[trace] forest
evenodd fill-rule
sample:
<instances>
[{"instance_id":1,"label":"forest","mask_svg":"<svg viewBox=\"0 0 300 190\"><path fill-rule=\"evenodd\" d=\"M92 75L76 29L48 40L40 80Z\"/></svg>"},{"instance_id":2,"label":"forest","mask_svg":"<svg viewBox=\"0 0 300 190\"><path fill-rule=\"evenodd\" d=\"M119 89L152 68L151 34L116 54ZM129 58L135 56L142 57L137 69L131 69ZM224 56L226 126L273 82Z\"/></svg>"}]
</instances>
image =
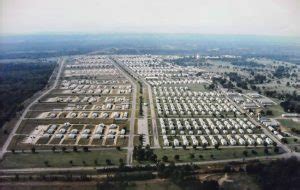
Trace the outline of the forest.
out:
<instances>
[{"instance_id":1,"label":"forest","mask_svg":"<svg viewBox=\"0 0 300 190\"><path fill-rule=\"evenodd\" d=\"M1 63L0 66L0 127L2 127L4 123L14 117L17 111L24 109L22 103L27 99L31 97L34 93L44 88L46 85L55 67L56 62L45 62L41 63L37 62L20 62L16 63Z\"/></svg>"},{"instance_id":2,"label":"forest","mask_svg":"<svg viewBox=\"0 0 300 190\"><path fill-rule=\"evenodd\" d=\"M280 190L284 189L287 190L294 190L299 189L300 183L300 178L299 180L300 172L300 163L297 159L296 157L292 157L292 158L273 161L267 164L262 163L258 162L259 163L248 163L246 166L246 170L248 174L256 175L255 176L255 177L257 181L261 186L263 190L264 189L269 190L267 189Z\"/></svg>"}]
</instances>

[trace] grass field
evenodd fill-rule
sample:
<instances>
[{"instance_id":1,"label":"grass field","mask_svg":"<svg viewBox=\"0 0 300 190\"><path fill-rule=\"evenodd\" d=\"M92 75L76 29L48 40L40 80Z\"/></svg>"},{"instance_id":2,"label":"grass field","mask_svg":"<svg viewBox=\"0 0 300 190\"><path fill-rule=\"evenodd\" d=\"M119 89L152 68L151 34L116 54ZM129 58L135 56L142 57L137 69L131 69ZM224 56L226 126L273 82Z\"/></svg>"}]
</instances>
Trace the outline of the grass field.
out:
<instances>
[{"instance_id":1,"label":"grass field","mask_svg":"<svg viewBox=\"0 0 300 190\"><path fill-rule=\"evenodd\" d=\"M196 91L204 92L208 91L210 91L206 89L204 84L198 84L196 85L187 85L191 90ZM207 86L210 84L206 84Z\"/></svg>"},{"instance_id":2,"label":"grass field","mask_svg":"<svg viewBox=\"0 0 300 190\"><path fill-rule=\"evenodd\" d=\"M126 160L126 155L127 151L123 150L124 151L110 150L106 150L104 151L78 152L65 152L67 153L59 152L54 153L52 152L40 152L32 154L33 153L18 153L14 154L10 153L6 154L4 158L0 163L0 168L27 168L46 167L45 161L48 161L49 167L63 167L82 166L106 166L106 159L110 159L113 165L118 165L120 159ZM69 162L72 161L72 164Z\"/></svg>"},{"instance_id":3,"label":"grass field","mask_svg":"<svg viewBox=\"0 0 300 190\"><path fill-rule=\"evenodd\" d=\"M298 123L294 121L291 119L278 119L278 123L279 121L281 125L290 129L293 128L300 130L300 123Z\"/></svg>"},{"instance_id":4,"label":"grass field","mask_svg":"<svg viewBox=\"0 0 300 190\"><path fill-rule=\"evenodd\" d=\"M255 148L225 148L217 150L215 149L209 149L205 150L199 149L200 150L190 149L185 150L183 149L156 149L154 152L157 156L158 159L161 160L163 156L167 156L169 161L182 162L199 162L204 161L219 160L230 159L241 158L241 159L246 156L243 153L246 149L248 153L246 157L265 156L269 155L274 155L277 153L274 153L273 148L269 148L269 153L265 155L264 148L262 147L259 147ZM175 160L174 157L175 155L179 155L179 160ZM193 154L195 158L191 158L191 154ZM252 150L256 150L256 153L253 153Z\"/></svg>"},{"instance_id":5,"label":"grass field","mask_svg":"<svg viewBox=\"0 0 300 190\"><path fill-rule=\"evenodd\" d=\"M274 106L270 106L267 110L271 110L273 114L272 117L276 117L280 116L285 113L283 109L280 105L272 105Z\"/></svg>"},{"instance_id":6,"label":"grass field","mask_svg":"<svg viewBox=\"0 0 300 190\"><path fill-rule=\"evenodd\" d=\"M208 85L210 84L184 84L184 86L188 87L190 90L195 91L205 92L209 91L209 90L205 88L205 85L209 86ZM168 85L163 85L163 87L178 87L178 85L176 84L166 84Z\"/></svg>"},{"instance_id":7,"label":"grass field","mask_svg":"<svg viewBox=\"0 0 300 190\"><path fill-rule=\"evenodd\" d=\"M292 137L286 137L285 139L287 140L287 144L299 144L300 142L300 141L297 140L299 139Z\"/></svg>"}]
</instances>

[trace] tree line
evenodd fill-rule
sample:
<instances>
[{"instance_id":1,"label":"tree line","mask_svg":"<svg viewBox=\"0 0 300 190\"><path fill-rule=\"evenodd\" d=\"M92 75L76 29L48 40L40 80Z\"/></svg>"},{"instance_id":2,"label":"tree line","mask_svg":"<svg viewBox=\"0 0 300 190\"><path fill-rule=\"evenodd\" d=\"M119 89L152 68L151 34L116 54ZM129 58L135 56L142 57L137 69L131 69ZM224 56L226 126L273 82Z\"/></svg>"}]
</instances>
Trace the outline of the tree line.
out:
<instances>
[{"instance_id":1,"label":"tree line","mask_svg":"<svg viewBox=\"0 0 300 190\"><path fill-rule=\"evenodd\" d=\"M55 67L56 62L49 62L37 63L4 63L0 64L0 127L7 121L14 117L16 113L24 108L22 104L26 99L30 98L33 94L42 89L46 86L51 75Z\"/></svg>"}]
</instances>

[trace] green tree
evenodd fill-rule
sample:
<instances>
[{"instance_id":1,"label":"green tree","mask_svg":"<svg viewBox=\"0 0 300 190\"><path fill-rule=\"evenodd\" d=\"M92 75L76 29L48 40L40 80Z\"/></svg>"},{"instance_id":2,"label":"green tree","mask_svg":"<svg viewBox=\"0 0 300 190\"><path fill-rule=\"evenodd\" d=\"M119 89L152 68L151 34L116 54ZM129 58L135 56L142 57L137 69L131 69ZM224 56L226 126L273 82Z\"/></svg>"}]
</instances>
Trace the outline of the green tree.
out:
<instances>
[{"instance_id":1,"label":"green tree","mask_svg":"<svg viewBox=\"0 0 300 190\"><path fill-rule=\"evenodd\" d=\"M143 133L142 135L141 133L139 136L139 141L140 145L143 145L144 137Z\"/></svg>"},{"instance_id":2,"label":"green tree","mask_svg":"<svg viewBox=\"0 0 300 190\"><path fill-rule=\"evenodd\" d=\"M47 166L49 166L49 162L47 161L48 160L44 161L44 164Z\"/></svg>"},{"instance_id":3,"label":"green tree","mask_svg":"<svg viewBox=\"0 0 300 190\"><path fill-rule=\"evenodd\" d=\"M119 160L119 166L120 168L124 168L125 166L124 160L121 158Z\"/></svg>"},{"instance_id":4,"label":"green tree","mask_svg":"<svg viewBox=\"0 0 300 190\"><path fill-rule=\"evenodd\" d=\"M190 159L194 159L195 157L196 156L192 153L190 153Z\"/></svg>"},{"instance_id":5,"label":"green tree","mask_svg":"<svg viewBox=\"0 0 300 190\"><path fill-rule=\"evenodd\" d=\"M62 147L62 152L66 152L67 148L66 150L66 147Z\"/></svg>"},{"instance_id":6,"label":"green tree","mask_svg":"<svg viewBox=\"0 0 300 190\"><path fill-rule=\"evenodd\" d=\"M86 152L90 151L89 150L89 149L86 145L84 148L83 146L83 151Z\"/></svg>"},{"instance_id":7,"label":"green tree","mask_svg":"<svg viewBox=\"0 0 300 190\"><path fill-rule=\"evenodd\" d=\"M274 148L274 152L277 153L279 153L279 149L276 145Z\"/></svg>"},{"instance_id":8,"label":"green tree","mask_svg":"<svg viewBox=\"0 0 300 190\"><path fill-rule=\"evenodd\" d=\"M110 159L106 159L106 164L108 165L112 165L112 163Z\"/></svg>"},{"instance_id":9,"label":"green tree","mask_svg":"<svg viewBox=\"0 0 300 190\"><path fill-rule=\"evenodd\" d=\"M214 147L216 148L214 149L219 149L220 144L218 143L217 144L216 143Z\"/></svg>"},{"instance_id":10,"label":"green tree","mask_svg":"<svg viewBox=\"0 0 300 190\"><path fill-rule=\"evenodd\" d=\"M268 148L265 148L264 151L265 154L269 154Z\"/></svg>"},{"instance_id":11,"label":"green tree","mask_svg":"<svg viewBox=\"0 0 300 190\"><path fill-rule=\"evenodd\" d=\"M51 149L52 149L52 152L55 152L56 148L54 145Z\"/></svg>"},{"instance_id":12,"label":"green tree","mask_svg":"<svg viewBox=\"0 0 300 190\"><path fill-rule=\"evenodd\" d=\"M36 151L35 147L32 147L31 150L32 153L35 153Z\"/></svg>"},{"instance_id":13,"label":"green tree","mask_svg":"<svg viewBox=\"0 0 300 190\"><path fill-rule=\"evenodd\" d=\"M168 157L167 156L163 156L162 159L163 162L168 162Z\"/></svg>"},{"instance_id":14,"label":"green tree","mask_svg":"<svg viewBox=\"0 0 300 190\"><path fill-rule=\"evenodd\" d=\"M73 152L77 152L78 150L76 146L73 146Z\"/></svg>"}]
</instances>

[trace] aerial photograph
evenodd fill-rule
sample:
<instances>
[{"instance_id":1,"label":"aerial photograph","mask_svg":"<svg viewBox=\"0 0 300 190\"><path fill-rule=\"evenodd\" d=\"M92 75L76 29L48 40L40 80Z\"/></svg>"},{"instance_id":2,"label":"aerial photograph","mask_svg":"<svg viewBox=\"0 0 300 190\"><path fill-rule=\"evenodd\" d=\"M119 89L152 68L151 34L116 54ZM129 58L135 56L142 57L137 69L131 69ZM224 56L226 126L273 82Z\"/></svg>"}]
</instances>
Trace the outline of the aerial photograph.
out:
<instances>
[{"instance_id":1,"label":"aerial photograph","mask_svg":"<svg viewBox=\"0 0 300 190\"><path fill-rule=\"evenodd\" d=\"M300 190L300 0L0 0L0 190L217 190Z\"/></svg>"}]
</instances>

